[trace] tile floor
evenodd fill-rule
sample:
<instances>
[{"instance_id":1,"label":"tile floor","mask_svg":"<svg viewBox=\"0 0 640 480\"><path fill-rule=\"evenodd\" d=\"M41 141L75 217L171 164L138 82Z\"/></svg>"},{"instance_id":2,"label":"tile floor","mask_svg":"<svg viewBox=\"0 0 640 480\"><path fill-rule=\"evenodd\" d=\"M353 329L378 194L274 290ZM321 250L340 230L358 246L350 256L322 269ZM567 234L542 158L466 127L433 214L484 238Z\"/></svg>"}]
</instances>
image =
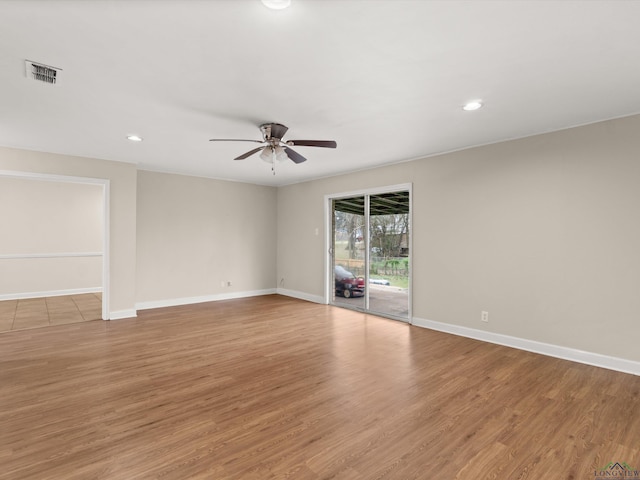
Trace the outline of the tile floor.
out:
<instances>
[{"instance_id":1,"label":"tile floor","mask_svg":"<svg viewBox=\"0 0 640 480\"><path fill-rule=\"evenodd\" d=\"M36 328L46 326L81 322L101 319L102 309L101 293L84 294L41 298L0 301L0 332Z\"/></svg>"}]
</instances>

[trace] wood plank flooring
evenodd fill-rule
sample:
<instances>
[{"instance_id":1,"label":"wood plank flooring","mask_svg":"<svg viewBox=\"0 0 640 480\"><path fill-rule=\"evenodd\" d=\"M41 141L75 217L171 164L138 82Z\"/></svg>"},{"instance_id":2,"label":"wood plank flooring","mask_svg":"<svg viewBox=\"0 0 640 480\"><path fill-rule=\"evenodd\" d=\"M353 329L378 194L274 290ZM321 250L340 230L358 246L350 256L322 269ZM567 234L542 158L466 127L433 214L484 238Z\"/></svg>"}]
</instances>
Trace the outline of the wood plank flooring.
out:
<instances>
[{"instance_id":1,"label":"wood plank flooring","mask_svg":"<svg viewBox=\"0 0 640 480\"><path fill-rule=\"evenodd\" d=\"M241 479L245 480L284 479L459 479L594 479L594 471L614 461L640 467L640 377L614 372L428 330L348 310L274 295L144 311L135 319L68 324L0 334L0 479Z\"/></svg>"},{"instance_id":2,"label":"wood plank flooring","mask_svg":"<svg viewBox=\"0 0 640 480\"><path fill-rule=\"evenodd\" d=\"M102 297L100 293L83 294L27 299L0 301L0 332L4 331L28 329L46 326L81 322L93 320L98 320L102 318Z\"/></svg>"}]
</instances>

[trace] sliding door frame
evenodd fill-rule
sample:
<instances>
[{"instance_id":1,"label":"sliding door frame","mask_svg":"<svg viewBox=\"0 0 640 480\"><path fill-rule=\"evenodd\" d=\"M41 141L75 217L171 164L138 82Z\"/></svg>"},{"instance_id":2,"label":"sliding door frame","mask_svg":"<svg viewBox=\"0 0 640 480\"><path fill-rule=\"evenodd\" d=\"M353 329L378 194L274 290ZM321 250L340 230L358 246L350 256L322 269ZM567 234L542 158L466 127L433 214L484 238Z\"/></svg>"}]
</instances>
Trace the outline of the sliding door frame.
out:
<instances>
[{"instance_id":1,"label":"sliding door frame","mask_svg":"<svg viewBox=\"0 0 640 480\"><path fill-rule=\"evenodd\" d=\"M325 195L324 199L325 233L324 243L325 249L324 275L325 279L324 286L324 304L330 304L335 287L332 252L334 231L333 224L333 201L336 199L363 196L370 196L401 191L409 191L409 234L408 238L409 250L409 267L408 316L406 320L390 316L391 318L412 323L413 261L413 198L412 183L401 184L343 192ZM365 287L367 291L365 298L365 311L369 311L369 281L370 241L369 237L370 221L369 217L370 211L370 202L366 200L365 205L366 244L365 249ZM386 316L382 313L369 312L377 315Z\"/></svg>"}]
</instances>

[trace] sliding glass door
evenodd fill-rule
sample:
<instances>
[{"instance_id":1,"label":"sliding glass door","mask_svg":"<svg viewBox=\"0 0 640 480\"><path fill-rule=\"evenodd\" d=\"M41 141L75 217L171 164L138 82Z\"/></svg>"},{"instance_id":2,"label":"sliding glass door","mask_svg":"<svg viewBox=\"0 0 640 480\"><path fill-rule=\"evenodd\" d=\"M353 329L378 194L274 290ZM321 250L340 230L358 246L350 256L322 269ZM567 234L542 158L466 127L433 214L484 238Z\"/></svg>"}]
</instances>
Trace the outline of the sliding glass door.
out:
<instances>
[{"instance_id":1,"label":"sliding glass door","mask_svg":"<svg viewBox=\"0 0 640 480\"><path fill-rule=\"evenodd\" d=\"M410 189L405 190L376 192L358 195L338 196L330 198L331 246L329 250L330 258L330 303L339 306L373 313L405 321L410 321Z\"/></svg>"}]
</instances>

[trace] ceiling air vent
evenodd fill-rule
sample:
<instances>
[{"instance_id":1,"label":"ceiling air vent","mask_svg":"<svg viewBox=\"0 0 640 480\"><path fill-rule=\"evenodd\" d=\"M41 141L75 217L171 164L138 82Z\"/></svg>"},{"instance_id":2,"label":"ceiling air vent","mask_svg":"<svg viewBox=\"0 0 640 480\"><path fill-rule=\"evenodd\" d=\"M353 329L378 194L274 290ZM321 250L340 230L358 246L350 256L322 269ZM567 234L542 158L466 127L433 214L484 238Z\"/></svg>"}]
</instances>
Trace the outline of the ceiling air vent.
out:
<instances>
[{"instance_id":1,"label":"ceiling air vent","mask_svg":"<svg viewBox=\"0 0 640 480\"><path fill-rule=\"evenodd\" d=\"M27 78L52 85L57 85L60 81L60 76L62 69L49 66L27 60L25 61Z\"/></svg>"}]
</instances>

